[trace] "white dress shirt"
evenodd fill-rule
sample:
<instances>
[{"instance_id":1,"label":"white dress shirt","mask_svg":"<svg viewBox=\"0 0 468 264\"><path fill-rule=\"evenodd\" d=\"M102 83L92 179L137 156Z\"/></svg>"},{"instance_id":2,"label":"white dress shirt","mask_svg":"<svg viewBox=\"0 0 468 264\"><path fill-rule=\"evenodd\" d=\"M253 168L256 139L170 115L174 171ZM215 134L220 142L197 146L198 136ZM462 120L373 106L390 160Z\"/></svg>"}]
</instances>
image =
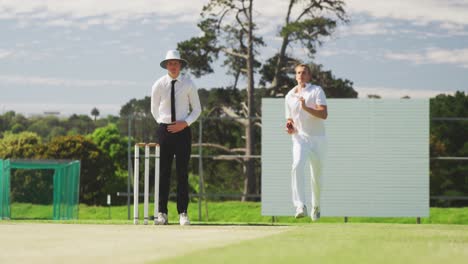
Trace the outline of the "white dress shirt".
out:
<instances>
[{"instance_id":1,"label":"white dress shirt","mask_svg":"<svg viewBox=\"0 0 468 264\"><path fill-rule=\"evenodd\" d=\"M299 99L300 97L304 97L306 106L316 109L318 105L326 105L326 97L322 88L318 86L309 83L302 89L301 93L296 93L297 86L290 90L286 96L285 101L286 119L290 118L294 121L294 125L297 130L299 135L310 136L325 136L325 127L323 119L314 116L302 109Z\"/></svg>"},{"instance_id":2,"label":"white dress shirt","mask_svg":"<svg viewBox=\"0 0 468 264\"><path fill-rule=\"evenodd\" d=\"M197 89L191 79L187 76L179 75L175 84L175 99L176 121L186 121L189 126L198 118L201 113L201 107ZM171 82L173 78L166 74L166 75L157 80L152 87L151 106L151 112L157 122L167 124L171 123ZM192 109L190 112L190 106Z\"/></svg>"}]
</instances>

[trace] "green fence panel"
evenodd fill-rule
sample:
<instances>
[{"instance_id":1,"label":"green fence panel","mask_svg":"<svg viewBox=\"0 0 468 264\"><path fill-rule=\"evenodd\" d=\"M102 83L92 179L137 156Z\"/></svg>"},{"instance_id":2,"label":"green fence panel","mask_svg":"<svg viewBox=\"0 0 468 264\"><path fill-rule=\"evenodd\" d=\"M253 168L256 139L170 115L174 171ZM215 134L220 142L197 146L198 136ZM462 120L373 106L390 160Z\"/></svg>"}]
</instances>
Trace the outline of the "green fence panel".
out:
<instances>
[{"instance_id":1,"label":"green fence panel","mask_svg":"<svg viewBox=\"0 0 468 264\"><path fill-rule=\"evenodd\" d=\"M11 215L10 212L10 173L11 169L54 169L53 182L53 214L52 218L55 220L63 220L78 219L79 188L80 172L80 161L52 161L48 160L44 161L38 160L17 160L13 161L5 160L0 160L0 219L9 219Z\"/></svg>"},{"instance_id":2,"label":"green fence panel","mask_svg":"<svg viewBox=\"0 0 468 264\"><path fill-rule=\"evenodd\" d=\"M10 161L8 160L1 160L0 158L0 219L11 219L10 198Z\"/></svg>"},{"instance_id":3,"label":"green fence panel","mask_svg":"<svg viewBox=\"0 0 468 264\"><path fill-rule=\"evenodd\" d=\"M61 199L60 195L61 191L61 182L62 178L60 176L60 171L56 168L53 177L53 186L54 184L53 193L53 218L54 220L58 220L60 219L59 214L60 216Z\"/></svg>"}]
</instances>

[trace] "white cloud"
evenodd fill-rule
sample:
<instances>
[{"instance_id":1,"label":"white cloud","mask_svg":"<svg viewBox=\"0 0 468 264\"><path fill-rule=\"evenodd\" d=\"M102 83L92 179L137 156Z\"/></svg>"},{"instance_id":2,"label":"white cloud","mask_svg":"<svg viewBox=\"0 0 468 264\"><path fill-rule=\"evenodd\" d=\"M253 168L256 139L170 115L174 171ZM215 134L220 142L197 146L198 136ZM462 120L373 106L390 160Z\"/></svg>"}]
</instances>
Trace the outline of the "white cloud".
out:
<instances>
[{"instance_id":1,"label":"white cloud","mask_svg":"<svg viewBox=\"0 0 468 264\"><path fill-rule=\"evenodd\" d=\"M427 26L431 23L441 23L443 28L450 31L450 35L464 34L464 26L468 26L468 0L405 0L392 1L386 0L345 0L345 10L351 17L351 23L343 28L349 33L363 35L379 35L392 33L396 33L397 29L387 23L374 22L368 23L363 23L356 14L365 14L378 19L382 19L389 18L399 20L409 21L412 25L423 26ZM288 1L276 1L258 0L253 3L256 10L256 14L261 15L256 18L261 32L277 32L278 26L284 22ZM299 7L293 10L293 15L298 13Z\"/></svg>"},{"instance_id":2,"label":"white cloud","mask_svg":"<svg viewBox=\"0 0 468 264\"><path fill-rule=\"evenodd\" d=\"M339 35L341 36L354 35L388 35L393 33L395 32L391 29L392 25L387 23L377 22L369 22L371 23L354 24L350 23L352 24L350 26L340 27L339 30Z\"/></svg>"},{"instance_id":3,"label":"white cloud","mask_svg":"<svg viewBox=\"0 0 468 264\"><path fill-rule=\"evenodd\" d=\"M384 99L390 99L401 98L405 96L409 96L411 98L417 99L430 98L434 97L440 94L454 94L453 91L434 90L416 89L406 89L391 87L380 87L356 86L352 87L358 92L360 98L367 98L367 95L372 94L381 96Z\"/></svg>"},{"instance_id":4,"label":"white cloud","mask_svg":"<svg viewBox=\"0 0 468 264\"><path fill-rule=\"evenodd\" d=\"M160 17L165 17L173 23L195 23L200 19L199 15L206 0L191 0L189 4L185 1L149 0L138 0L134 1L122 0L86 0L74 1L52 0L1 0L0 5L0 19L17 19L22 27L34 24L27 22L42 19L55 21L47 25L70 26L85 24L89 26L98 24L111 25L119 24L134 20L147 23L147 19L155 16ZM346 0L346 10L350 13L364 13L377 18L390 18L407 20L423 25L435 21L454 25L468 25L468 0L417 0L399 1L377 0ZM259 31L264 32L276 32L278 25L283 23L288 5L288 1L255 0L254 8ZM375 25L369 25L364 29L371 32L379 32ZM293 10L293 15L298 14L299 6Z\"/></svg>"},{"instance_id":5,"label":"white cloud","mask_svg":"<svg viewBox=\"0 0 468 264\"><path fill-rule=\"evenodd\" d=\"M468 68L468 48L462 49L451 49L453 50L445 49L435 48L431 48L423 51L417 52L388 52L384 55L386 59L402 61L407 61L411 62L415 64L450 64L466 68Z\"/></svg>"},{"instance_id":6,"label":"white cloud","mask_svg":"<svg viewBox=\"0 0 468 264\"><path fill-rule=\"evenodd\" d=\"M365 13L377 18L390 18L414 21L424 24L433 21L448 23L468 25L468 1L464 0L415 0L399 1L377 0L348 0L346 2L348 9L352 12L361 13Z\"/></svg>"},{"instance_id":7,"label":"white cloud","mask_svg":"<svg viewBox=\"0 0 468 264\"><path fill-rule=\"evenodd\" d=\"M44 85L51 86L74 87L88 87L105 88L109 88L117 86L128 86L147 85L136 82L112 80L79 80L75 79L55 78L35 76L8 75L0 75L0 85L22 85L35 86Z\"/></svg>"},{"instance_id":8,"label":"white cloud","mask_svg":"<svg viewBox=\"0 0 468 264\"><path fill-rule=\"evenodd\" d=\"M441 30L441 31L445 33L445 35L452 36L468 36L468 32L465 28L466 25L463 25L445 22L440 24L439 27Z\"/></svg>"},{"instance_id":9,"label":"white cloud","mask_svg":"<svg viewBox=\"0 0 468 264\"><path fill-rule=\"evenodd\" d=\"M446 22L444 22L439 25L439 26L442 30L443 29L451 31L458 32L464 31L464 27L463 25Z\"/></svg>"},{"instance_id":10,"label":"white cloud","mask_svg":"<svg viewBox=\"0 0 468 264\"><path fill-rule=\"evenodd\" d=\"M47 58L51 55L51 53L44 51L28 51L25 46L24 44L17 44L15 48L10 50L4 50L0 49L0 60L3 59L25 59L25 58L30 61L34 61L43 60Z\"/></svg>"},{"instance_id":11,"label":"white cloud","mask_svg":"<svg viewBox=\"0 0 468 264\"><path fill-rule=\"evenodd\" d=\"M67 20L62 18L63 19L56 19L50 20L44 23L44 25L53 26L63 27L67 27L72 25L72 21L71 20Z\"/></svg>"},{"instance_id":12,"label":"white cloud","mask_svg":"<svg viewBox=\"0 0 468 264\"><path fill-rule=\"evenodd\" d=\"M203 5L207 1L199 0L191 0L190 4L184 1L150 0L140 0L136 1L120 0L101 0L97 1L93 0L67 1L59 0L4 0L0 2L0 19L16 19L20 21L22 26L32 25L26 21L33 21L39 19L43 19L52 20L45 25L66 26L76 26L80 27L100 24L109 25L121 24L133 20L141 20L151 16L170 16L173 23L184 22L196 22L199 18L199 14Z\"/></svg>"},{"instance_id":13,"label":"white cloud","mask_svg":"<svg viewBox=\"0 0 468 264\"><path fill-rule=\"evenodd\" d=\"M120 49L123 55L124 54L129 55L133 55L144 54L145 50L144 48L139 47L135 47L127 45L124 45L120 47Z\"/></svg>"},{"instance_id":14,"label":"white cloud","mask_svg":"<svg viewBox=\"0 0 468 264\"><path fill-rule=\"evenodd\" d=\"M203 0L191 0L189 4L185 1L151 0L137 0L133 1L125 0L86 0L74 1L52 0L2 0L0 4L0 19L16 19L20 28L36 24L31 21L42 20L48 20L42 25L55 26L73 26L84 29L92 25L106 25L110 27L123 24L129 21L137 21L143 24L155 23L157 28L164 28L175 23L191 23L195 25L200 19L201 8L209 1ZM277 33L278 25L282 24L285 19L288 1L255 0L254 5L254 13L259 33L264 34L273 32ZM292 13L297 16L301 8L298 4ZM233 19L232 15L225 19ZM156 16L157 20L153 21Z\"/></svg>"},{"instance_id":15,"label":"white cloud","mask_svg":"<svg viewBox=\"0 0 468 264\"><path fill-rule=\"evenodd\" d=\"M468 25L457 24L446 22L437 22L431 25L415 22L411 22L408 24L396 23L375 19L371 22L367 21L362 21L358 18L355 19L351 18L351 22L348 24L343 26L339 26L334 36L335 37L359 36L400 37L406 37L422 39L467 36L468 34Z\"/></svg>"},{"instance_id":16,"label":"white cloud","mask_svg":"<svg viewBox=\"0 0 468 264\"><path fill-rule=\"evenodd\" d=\"M0 59L3 59L9 57L12 53L12 51L6 50L4 50L0 49Z\"/></svg>"}]
</instances>

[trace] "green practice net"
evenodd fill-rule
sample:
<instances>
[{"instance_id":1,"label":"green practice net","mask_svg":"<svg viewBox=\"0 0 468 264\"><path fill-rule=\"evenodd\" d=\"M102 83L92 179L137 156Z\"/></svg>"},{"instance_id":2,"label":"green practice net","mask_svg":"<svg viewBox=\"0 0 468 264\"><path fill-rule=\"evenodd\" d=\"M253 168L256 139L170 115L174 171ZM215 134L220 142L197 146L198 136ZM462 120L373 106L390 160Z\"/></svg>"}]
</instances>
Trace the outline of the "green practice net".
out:
<instances>
[{"instance_id":1,"label":"green practice net","mask_svg":"<svg viewBox=\"0 0 468 264\"><path fill-rule=\"evenodd\" d=\"M80 161L62 161L40 160L0 160L0 219L11 219L10 195L11 169L26 170L53 170L53 220L59 220L78 219L79 187L80 177Z\"/></svg>"}]
</instances>

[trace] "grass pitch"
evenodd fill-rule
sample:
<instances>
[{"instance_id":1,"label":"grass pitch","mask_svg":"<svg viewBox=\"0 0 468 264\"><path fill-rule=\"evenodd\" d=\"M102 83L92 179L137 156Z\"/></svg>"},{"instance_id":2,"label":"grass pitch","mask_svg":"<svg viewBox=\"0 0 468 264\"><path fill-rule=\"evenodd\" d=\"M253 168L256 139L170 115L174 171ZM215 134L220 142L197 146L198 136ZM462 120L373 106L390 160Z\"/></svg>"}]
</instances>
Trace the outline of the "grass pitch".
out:
<instances>
[{"instance_id":1,"label":"grass pitch","mask_svg":"<svg viewBox=\"0 0 468 264\"><path fill-rule=\"evenodd\" d=\"M134 226L131 220L127 220L127 208L123 206L112 207L112 216L109 220L109 208L80 205L80 220L56 221L49 220L52 214L50 206L40 206L25 204L12 204L12 214L15 220L0 221L0 263L154 263L237 263L273 264L278 263L352 263L367 264L386 263L447 264L468 263L468 208L431 208L430 218L422 218L422 225L415 225L415 218L351 218L349 223L343 223L343 218L322 218L317 224L311 222L310 218L295 219L291 217L279 217L277 224L271 225L271 217L261 216L259 203L223 202L210 202L209 207L209 221L204 206L202 222L197 222L197 212L196 203L192 203L190 215L192 221L195 225L187 227L179 227L174 203L169 204L171 226Z\"/></svg>"},{"instance_id":2,"label":"grass pitch","mask_svg":"<svg viewBox=\"0 0 468 264\"><path fill-rule=\"evenodd\" d=\"M433 264L448 263L452 264L461 263L468 263L468 227L455 225L412 225L390 224L346 224L327 224L300 226L293 227L290 231L262 238L242 242L226 246L199 251L186 255L153 263L202 263L206 264L217 263L253 263L257 264L266 263L270 264L279 263L352 263L366 264L385 263L410 263Z\"/></svg>"},{"instance_id":3,"label":"grass pitch","mask_svg":"<svg viewBox=\"0 0 468 264\"><path fill-rule=\"evenodd\" d=\"M35 223L12 221L0 222L1 245L0 263L182 263L201 263L206 264L217 263L269 263L357 263L361 264L394 263L449 264L468 263L468 226L456 225L424 225L360 223L329 223L281 226L277 225L197 225L181 227L177 225L162 226L122 225Z\"/></svg>"},{"instance_id":4,"label":"grass pitch","mask_svg":"<svg viewBox=\"0 0 468 264\"><path fill-rule=\"evenodd\" d=\"M15 263L36 263L40 264L69 263L111 263L115 264L124 263L146 263L172 257L180 256L205 249L224 246L246 240L267 236L285 231L289 227L255 226L187 226L171 225L167 226L141 225L119 225L31 223L10 221L8 222L0 222L0 263L4 264Z\"/></svg>"}]
</instances>

